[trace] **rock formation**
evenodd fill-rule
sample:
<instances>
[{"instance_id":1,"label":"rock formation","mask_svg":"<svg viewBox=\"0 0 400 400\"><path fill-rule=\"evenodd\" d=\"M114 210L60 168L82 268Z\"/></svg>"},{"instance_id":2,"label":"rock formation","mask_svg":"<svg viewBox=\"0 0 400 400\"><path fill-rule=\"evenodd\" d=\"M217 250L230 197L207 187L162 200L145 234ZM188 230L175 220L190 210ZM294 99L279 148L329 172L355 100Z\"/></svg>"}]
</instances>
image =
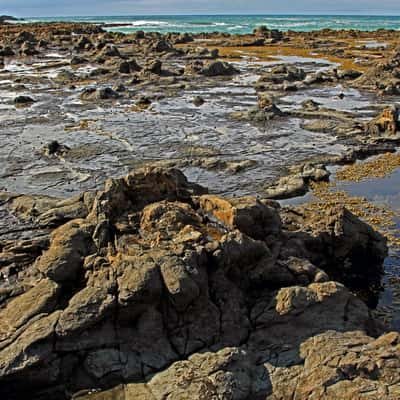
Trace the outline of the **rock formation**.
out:
<instances>
[{"instance_id":1,"label":"rock formation","mask_svg":"<svg viewBox=\"0 0 400 400\"><path fill-rule=\"evenodd\" d=\"M381 94L388 95L395 95L400 93L400 49L396 48L387 60L379 63L367 70L363 75L353 82L354 85L360 88L371 90L379 90Z\"/></svg>"},{"instance_id":2,"label":"rock formation","mask_svg":"<svg viewBox=\"0 0 400 400\"><path fill-rule=\"evenodd\" d=\"M2 241L0 245L0 271L2 275L0 321L0 395L9 400L27 398L78 399L243 399L376 398L382 394L394 399L399 392L399 337L394 333L379 337L380 327L371 317L367 306L338 281L344 282L350 286L365 274L379 278L382 263L387 251L385 239L344 209L333 209L323 215L292 209L281 210L275 201L251 198L226 199L207 194L205 188L189 183L179 170L150 167L137 170L123 178L108 180L103 191L87 193L63 202L53 198L8 195L8 209L21 219L42 228L31 239Z\"/></svg>"}]
</instances>

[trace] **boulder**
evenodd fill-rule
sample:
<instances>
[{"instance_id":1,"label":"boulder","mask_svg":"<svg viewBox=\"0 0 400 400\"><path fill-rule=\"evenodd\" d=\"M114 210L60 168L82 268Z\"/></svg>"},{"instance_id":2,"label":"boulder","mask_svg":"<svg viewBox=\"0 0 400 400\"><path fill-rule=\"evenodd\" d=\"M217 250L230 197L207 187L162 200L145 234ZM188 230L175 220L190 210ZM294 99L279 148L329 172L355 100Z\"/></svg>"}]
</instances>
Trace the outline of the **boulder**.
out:
<instances>
[{"instance_id":1,"label":"boulder","mask_svg":"<svg viewBox=\"0 0 400 400\"><path fill-rule=\"evenodd\" d=\"M274 42L279 41L283 39L283 34L281 31L274 29L269 29L265 26L260 26L255 29L254 28L253 34L256 36L268 39L272 39L273 41Z\"/></svg>"},{"instance_id":2,"label":"boulder","mask_svg":"<svg viewBox=\"0 0 400 400\"><path fill-rule=\"evenodd\" d=\"M15 55L15 53L13 49L9 46L4 46L0 48L0 57L11 57Z\"/></svg>"},{"instance_id":3,"label":"boulder","mask_svg":"<svg viewBox=\"0 0 400 400\"><path fill-rule=\"evenodd\" d=\"M122 58L121 54L117 47L114 45L107 44L104 48L103 48L99 54L99 58L106 58L106 59L111 57Z\"/></svg>"},{"instance_id":4,"label":"boulder","mask_svg":"<svg viewBox=\"0 0 400 400\"><path fill-rule=\"evenodd\" d=\"M98 88L100 89L92 88L87 88L83 90L80 96L81 99L85 101L106 100L110 100L117 99L121 97L121 94L108 87L104 88Z\"/></svg>"},{"instance_id":5,"label":"boulder","mask_svg":"<svg viewBox=\"0 0 400 400\"><path fill-rule=\"evenodd\" d=\"M142 71L142 75L150 74L161 75L162 73L162 62L159 60L149 60L145 65Z\"/></svg>"},{"instance_id":6,"label":"boulder","mask_svg":"<svg viewBox=\"0 0 400 400\"><path fill-rule=\"evenodd\" d=\"M397 138L400 130L399 111L396 106L391 106L393 107L386 108L383 112L366 124L365 128L366 134L375 137L386 137L390 138L392 137Z\"/></svg>"},{"instance_id":7,"label":"boulder","mask_svg":"<svg viewBox=\"0 0 400 400\"><path fill-rule=\"evenodd\" d=\"M324 165L319 165L305 164L294 170L292 174L281 178L273 185L269 186L265 189L266 197L272 199L285 199L304 195L308 192L310 183L313 182L329 181L330 172L326 168Z\"/></svg>"},{"instance_id":8,"label":"boulder","mask_svg":"<svg viewBox=\"0 0 400 400\"><path fill-rule=\"evenodd\" d=\"M26 42L23 42L20 48L19 53L24 56L31 56L36 55L40 53L37 49L36 47L36 43L28 41L24 41Z\"/></svg>"},{"instance_id":9,"label":"boulder","mask_svg":"<svg viewBox=\"0 0 400 400\"><path fill-rule=\"evenodd\" d=\"M137 64L135 60L131 59L133 60L126 61L122 61L118 66L118 72L125 74L129 74L140 71L141 69L141 67Z\"/></svg>"},{"instance_id":10,"label":"boulder","mask_svg":"<svg viewBox=\"0 0 400 400\"><path fill-rule=\"evenodd\" d=\"M42 153L46 156L63 155L67 153L70 149L69 147L61 144L58 141L54 140L42 147Z\"/></svg>"},{"instance_id":11,"label":"boulder","mask_svg":"<svg viewBox=\"0 0 400 400\"><path fill-rule=\"evenodd\" d=\"M201 97L199 96L195 96L197 97L194 97L192 101L195 106L198 107L202 106L205 102L205 100Z\"/></svg>"},{"instance_id":12,"label":"boulder","mask_svg":"<svg viewBox=\"0 0 400 400\"><path fill-rule=\"evenodd\" d=\"M234 75L239 74L239 71L229 63L220 61L213 61L215 62L210 62L206 64L200 72L203 75L211 77L216 76L230 76Z\"/></svg>"},{"instance_id":13,"label":"boulder","mask_svg":"<svg viewBox=\"0 0 400 400\"><path fill-rule=\"evenodd\" d=\"M18 34L14 41L15 44L20 45L26 42L36 43L37 41L37 40L34 34L28 31L23 31L19 33Z\"/></svg>"},{"instance_id":14,"label":"boulder","mask_svg":"<svg viewBox=\"0 0 400 400\"><path fill-rule=\"evenodd\" d=\"M153 51L162 53L163 52L171 52L175 51L174 47L172 45L169 41L162 39L161 40L157 40L151 47L152 52Z\"/></svg>"},{"instance_id":15,"label":"boulder","mask_svg":"<svg viewBox=\"0 0 400 400\"><path fill-rule=\"evenodd\" d=\"M282 64L283 65L278 65L272 68L267 72L263 73L256 83L256 89L262 89L265 85L269 83L276 84L282 84L286 82L290 82L301 81L306 78L306 74L304 70L300 68L294 66Z\"/></svg>"},{"instance_id":16,"label":"boulder","mask_svg":"<svg viewBox=\"0 0 400 400\"><path fill-rule=\"evenodd\" d=\"M24 95L21 95L14 98L14 103L17 105L24 105L29 104L27 105L34 103L35 101L32 97Z\"/></svg>"},{"instance_id":17,"label":"boulder","mask_svg":"<svg viewBox=\"0 0 400 400\"><path fill-rule=\"evenodd\" d=\"M86 36L82 35L77 39L76 44L74 48L78 52L92 49L94 46L90 39Z\"/></svg>"}]
</instances>

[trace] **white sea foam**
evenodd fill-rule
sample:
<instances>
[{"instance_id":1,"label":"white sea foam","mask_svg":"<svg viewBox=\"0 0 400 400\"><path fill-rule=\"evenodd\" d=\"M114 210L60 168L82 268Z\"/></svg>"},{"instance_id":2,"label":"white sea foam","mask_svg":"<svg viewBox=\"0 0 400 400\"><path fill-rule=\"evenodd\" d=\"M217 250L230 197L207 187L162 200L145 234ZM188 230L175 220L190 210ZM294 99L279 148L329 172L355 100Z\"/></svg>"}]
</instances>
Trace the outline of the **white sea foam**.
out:
<instances>
[{"instance_id":1,"label":"white sea foam","mask_svg":"<svg viewBox=\"0 0 400 400\"><path fill-rule=\"evenodd\" d=\"M158 26L168 26L172 25L170 23L165 21L149 20L138 20L136 21L120 21L121 24L128 23L133 26ZM110 23L117 23L114 21L110 21Z\"/></svg>"},{"instance_id":2,"label":"white sea foam","mask_svg":"<svg viewBox=\"0 0 400 400\"><path fill-rule=\"evenodd\" d=\"M87 22L98 24L110 24L114 25L107 28L108 31L114 31L129 32L137 30L153 30L163 32L175 31L186 32L213 31L217 30L232 33L251 33L255 27L263 24L272 29L304 31L316 30L329 28L334 29L350 29L373 30L382 28L400 30L400 16L381 17L361 16L306 16L292 15L282 16L276 15L266 16L187 16L144 16L140 17L126 16L115 17L109 16L97 17L91 16L81 17L28 18L25 22L54 21L64 21Z\"/></svg>"}]
</instances>

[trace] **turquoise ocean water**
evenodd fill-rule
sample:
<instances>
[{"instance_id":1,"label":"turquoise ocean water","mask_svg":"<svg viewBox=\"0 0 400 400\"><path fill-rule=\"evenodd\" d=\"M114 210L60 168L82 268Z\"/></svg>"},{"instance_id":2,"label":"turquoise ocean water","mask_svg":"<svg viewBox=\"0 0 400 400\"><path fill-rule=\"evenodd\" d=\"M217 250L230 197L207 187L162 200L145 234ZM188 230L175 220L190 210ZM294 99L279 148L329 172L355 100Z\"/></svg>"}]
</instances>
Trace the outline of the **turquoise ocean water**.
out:
<instances>
[{"instance_id":1,"label":"turquoise ocean water","mask_svg":"<svg viewBox=\"0 0 400 400\"><path fill-rule=\"evenodd\" d=\"M138 30L164 32L191 32L195 33L219 31L231 33L250 33L256 26L265 25L272 29L302 31L310 31L328 28L335 29L351 29L366 30L389 29L400 30L400 16L360 16L326 15L322 16L276 15L212 15L196 16L183 15L179 16L140 16L68 17L60 17L26 18L26 22L49 21L67 21L122 24L130 25L110 28L110 30L121 31L126 33Z\"/></svg>"}]
</instances>

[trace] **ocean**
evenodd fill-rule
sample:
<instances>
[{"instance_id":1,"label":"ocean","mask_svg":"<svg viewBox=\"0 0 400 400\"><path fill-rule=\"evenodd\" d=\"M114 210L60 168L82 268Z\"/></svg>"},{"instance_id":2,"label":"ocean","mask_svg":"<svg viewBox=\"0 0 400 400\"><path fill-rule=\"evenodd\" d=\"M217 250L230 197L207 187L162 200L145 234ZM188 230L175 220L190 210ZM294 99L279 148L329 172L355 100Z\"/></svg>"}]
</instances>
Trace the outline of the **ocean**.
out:
<instances>
[{"instance_id":1,"label":"ocean","mask_svg":"<svg viewBox=\"0 0 400 400\"><path fill-rule=\"evenodd\" d=\"M182 15L178 16L114 16L56 17L44 17L26 18L26 22L53 21L67 21L118 24L125 26L115 26L107 29L127 33L139 30L165 32L189 32L193 33L218 31L222 32L243 34L252 32L255 27L265 25L271 29L302 31L311 31L329 28L338 30L343 29L353 29L369 31L380 29L387 29L400 30L400 16L368 16L320 15L308 15L304 16L296 15L207 15L199 16Z\"/></svg>"}]
</instances>

